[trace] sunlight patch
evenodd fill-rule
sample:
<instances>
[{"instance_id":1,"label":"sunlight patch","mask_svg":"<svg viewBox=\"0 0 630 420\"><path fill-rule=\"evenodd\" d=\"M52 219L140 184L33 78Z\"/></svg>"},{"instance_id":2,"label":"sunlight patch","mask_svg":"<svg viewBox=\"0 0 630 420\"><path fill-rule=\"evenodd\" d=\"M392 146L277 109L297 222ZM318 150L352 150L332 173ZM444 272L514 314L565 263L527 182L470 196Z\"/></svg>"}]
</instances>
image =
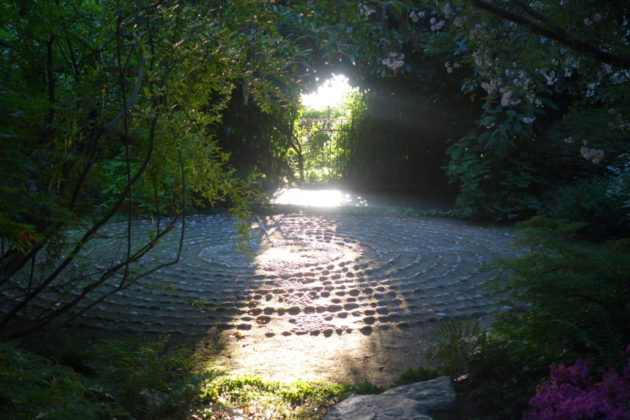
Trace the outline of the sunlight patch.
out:
<instances>
[{"instance_id":1,"label":"sunlight patch","mask_svg":"<svg viewBox=\"0 0 630 420\"><path fill-rule=\"evenodd\" d=\"M301 100L304 107L318 110L322 110L328 107L334 108L342 104L352 89L348 82L350 81L345 75L333 75L331 78L325 81L318 87L317 91L307 94L301 95Z\"/></svg>"},{"instance_id":2,"label":"sunlight patch","mask_svg":"<svg viewBox=\"0 0 630 420\"><path fill-rule=\"evenodd\" d=\"M345 205L354 205L354 198L349 194L337 189L317 189L317 190L293 188L280 189L271 200L271 204L284 205L291 205L313 207L339 207Z\"/></svg>"}]
</instances>

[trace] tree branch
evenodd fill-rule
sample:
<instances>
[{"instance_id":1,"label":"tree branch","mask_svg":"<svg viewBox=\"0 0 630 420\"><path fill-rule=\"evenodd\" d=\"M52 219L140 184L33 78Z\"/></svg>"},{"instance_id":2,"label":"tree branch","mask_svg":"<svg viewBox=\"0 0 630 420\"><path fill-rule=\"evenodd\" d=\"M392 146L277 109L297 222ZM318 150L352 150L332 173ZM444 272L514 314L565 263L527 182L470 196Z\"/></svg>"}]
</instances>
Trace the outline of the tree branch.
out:
<instances>
[{"instance_id":1,"label":"tree branch","mask_svg":"<svg viewBox=\"0 0 630 420\"><path fill-rule=\"evenodd\" d=\"M496 6L484 0L471 0L477 8L488 12L503 19L513 22L525 28L531 32L545 37L560 43L578 52L590 55L601 62L624 68L630 67L630 56L613 54L602 50L595 46L576 39L572 37L560 28L547 28L529 19Z\"/></svg>"},{"instance_id":2,"label":"tree branch","mask_svg":"<svg viewBox=\"0 0 630 420\"><path fill-rule=\"evenodd\" d=\"M9 311L0 322L0 330L7 325L8 322L23 308L28 304L57 278L76 257L86 244L104 224L108 222L123 204L128 195L128 190L132 187L128 183L124 190L120 193L117 201L101 219L96 222L87 230L62 262L59 263L53 272ZM152 157L157 119L156 115L151 123L148 148L145 158L141 166L135 174L131 182L132 185L138 180L145 171Z\"/></svg>"}]
</instances>

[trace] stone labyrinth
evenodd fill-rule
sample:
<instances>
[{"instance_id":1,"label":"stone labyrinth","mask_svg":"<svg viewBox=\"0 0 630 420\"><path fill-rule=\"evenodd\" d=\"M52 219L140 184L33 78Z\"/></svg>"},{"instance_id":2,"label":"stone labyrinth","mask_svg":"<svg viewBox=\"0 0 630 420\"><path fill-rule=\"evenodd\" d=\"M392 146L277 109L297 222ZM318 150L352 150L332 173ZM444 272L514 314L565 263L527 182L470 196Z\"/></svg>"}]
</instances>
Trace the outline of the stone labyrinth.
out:
<instances>
[{"instance_id":1,"label":"stone labyrinth","mask_svg":"<svg viewBox=\"0 0 630 420\"><path fill-rule=\"evenodd\" d=\"M236 250L234 220L225 215L189 216L181 262L156 272L85 314L80 323L107 330L166 333L203 334L210 330L229 330L260 334L268 337L310 334L326 336L356 333L368 335L377 329L401 329L442 319L484 315L494 311L497 298L480 286L492 275L478 269L493 258L511 254L512 235L503 230L469 225L461 222L441 219L393 218L378 216L312 216L291 214L270 216L253 224L251 249L246 255ZM107 228L105 237L92 246L90 253L104 266L123 250L125 224L112 224ZM175 255L179 233L174 231L154 249L136 270L146 269ZM151 227L149 222L139 222L135 227L138 237L147 238L139 233Z\"/></svg>"}]
</instances>

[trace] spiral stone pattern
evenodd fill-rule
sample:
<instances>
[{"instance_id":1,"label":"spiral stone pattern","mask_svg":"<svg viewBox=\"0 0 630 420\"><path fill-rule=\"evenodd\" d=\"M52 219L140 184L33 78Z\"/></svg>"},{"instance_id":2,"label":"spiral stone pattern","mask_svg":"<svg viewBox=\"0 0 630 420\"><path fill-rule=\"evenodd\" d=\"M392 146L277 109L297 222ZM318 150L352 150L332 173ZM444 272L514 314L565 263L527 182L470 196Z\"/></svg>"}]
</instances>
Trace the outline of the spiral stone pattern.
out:
<instances>
[{"instance_id":1,"label":"spiral stone pattern","mask_svg":"<svg viewBox=\"0 0 630 420\"><path fill-rule=\"evenodd\" d=\"M375 330L402 329L444 319L485 315L496 310L497 297L481 286L492 274L480 271L481 266L496 257L510 255L511 233L502 229L475 226L458 221L433 218L400 218L373 216L283 214L266 217L253 224L248 252L244 253L236 248L234 220L227 215L199 215L188 217L182 255L179 263L159 270L93 308L80 318L80 324L105 330L133 332L203 334L210 330L230 330L262 334L267 336L308 334L326 336L353 333L370 334ZM102 238L90 245L89 256L104 267L124 254L126 223L108 225ZM160 242L133 270L140 272L175 257L180 232L176 229ZM147 220L134 224L135 239L142 240L153 227Z\"/></svg>"}]
</instances>

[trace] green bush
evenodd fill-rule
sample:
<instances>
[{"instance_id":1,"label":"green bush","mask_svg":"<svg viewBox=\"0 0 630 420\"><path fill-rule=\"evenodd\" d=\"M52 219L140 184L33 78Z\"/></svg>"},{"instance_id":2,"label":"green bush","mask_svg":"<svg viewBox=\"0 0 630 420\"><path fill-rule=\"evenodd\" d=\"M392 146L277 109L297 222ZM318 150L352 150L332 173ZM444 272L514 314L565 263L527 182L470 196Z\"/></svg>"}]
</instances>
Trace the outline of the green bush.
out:
<instances>
[{"instance_id":1,"label":"green bush","mask_svg":"<svg viewBox=\"0 0 630 420\"><path fill-rule=\"evenodd\" d=\"M508 302L514 309L498 316L492 328L497 335L508 342L513 358L525 365L546 368L549 363L556 361L572 362L578 358L593 358L600 367L617 361L619 352L625 343L630 342L630 284L627 277L630 272L630 240L624 239L601 244L581 243L575 239L576 232L585 225L537 217L521 224L524 229L520 232L521 244L529 250L523 257L500 260L497 265L508 271L508 277L495 282L496 288L509 294Z\"/></svg>"},{"instance_id":2,"label":"green bush","mask_svg":"<svg viewBox=\"0 0 630 420\"><path fill-rule=\"evenodd\" d=\"M90 386L82 378L70 368L52 363L44 358L19 348L16 342L0 342L0 418L17 420L46 419L57 419L61 420L76 419L131 418L128 413L112 404L107 395L96 385Z\"/></svg>"},{"instance_id":3,"label":"green bush","mask_svg":"<svg viewBox=\"0 0 630 420\"><path fill-rule=\"evenodd\" d=\"M167 350L165 340L147 343L136 340L106 340L80 345L81 337L73 336L49 351L51 357L56 363L20 348L14 343L2 343L0 349L1 365L0 398L4 404L0 409L17 415L6 417L0 410L0 418L36 418L41 414L46 419L132 418L137 419L185 419L194 407L201 403L201 386L212 374L191 374L192 362L189 351L185 349Z\"/></svg>"},{"instance_id":4,"label":"green bush","mask_svg":"<svg viewBox=\"0 0 630 420\"><path fill-rule=\"evenodd\" d=\"M504 341L496 338L489 332L482 330L476 322L467 319L442 324L437 334L437 343L428 348L428 356L438 367L439 371L453 377L460 404L467 413L471 410L477 415L483 418L510 419L520 418L519 413L523 411L536 383L532 378L532 373L510 358L510 354L507 350Z\"/></svg>"},{"instance_id":5,"label":"green bush","mask_svg":"<svg viewBox=\"0 0 630 420\"><path fill-rule=\"evenodd\" d=\"M536 161L532 159L531 142L518 146L504 138L500 141L494 140L492 147L484 144L484 134L478 136L473 133L455 142L447 151L450 160L446 167L446 172L451 182L457 184L459 189L456 202L459 213L464 217L477 220L492 220L497 221L516 220L536 214L541 208L539 192L545 188L549 181L540 175L540 168L536 166Z\"/></svg>"},{"instance_id":6,"label":"green bush","mask_svg":"<svg viewBox=\"0 0 630 420\"><path fill-rule=\"evenodd\" d=\"M601 237L620 235L628 232L628 223L626 219L628 212L620 203L610 197L608 193L610 182L610 178L603 176L581 179L569 184L560 187L555 190L546 204L546 212L555 219L563 219L588 223L589 225L584 228L590 236Z\"/></svg>"},{"instance_id":7,"label":"green bush","mask_svg":"<svg viewBox=\"0 0 630 420\"><path fill-rule=\"evenodd\" d=\"M105 340L94 345L85 364L93 373L93 377L102 384L121 406L128 410L137 419L170 419L187 418L187 414L200 399L200 387L209 375L189 373L193 367L189 349L166 350L166 340L146 343L130 340Z\"/></svg>"}]
</instances>

